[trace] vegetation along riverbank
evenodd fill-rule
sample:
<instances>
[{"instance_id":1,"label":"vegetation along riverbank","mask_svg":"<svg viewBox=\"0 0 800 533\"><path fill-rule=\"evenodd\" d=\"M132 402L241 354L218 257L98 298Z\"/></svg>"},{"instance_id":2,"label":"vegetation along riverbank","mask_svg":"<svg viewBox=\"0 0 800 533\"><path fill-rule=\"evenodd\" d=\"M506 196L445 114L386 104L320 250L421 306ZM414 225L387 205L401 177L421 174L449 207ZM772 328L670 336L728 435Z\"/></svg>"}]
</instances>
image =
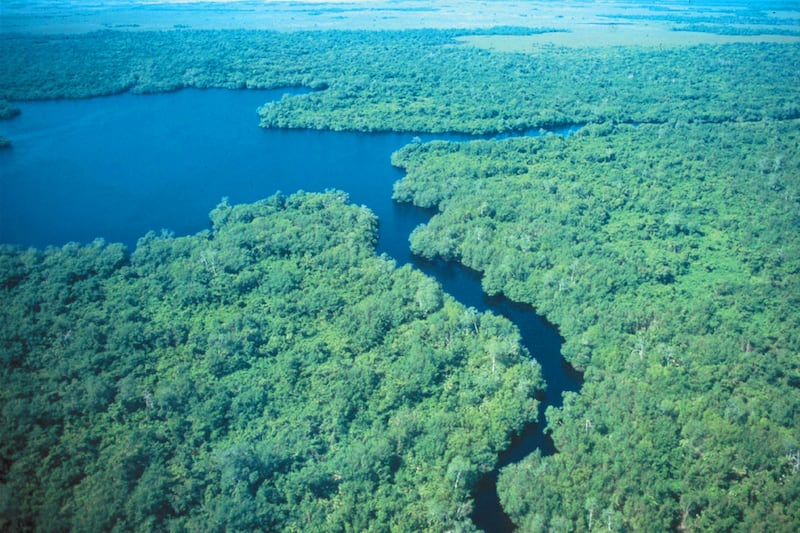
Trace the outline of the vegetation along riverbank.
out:
<instances>
[{"instance_id":1,"label":"vegetation along riverbank","mask_svg":"<svg viewBox=\"0 0 800 533\"><path fill-rule=\"evenodd\" d=\"M500 472L499 493L507 514L524 530L613 530L794 531L800 526L800 241L800 45L776 43L704 45L675 48L636 47L574 48L541 45L523 53L494 51L463 43L474 30L284 32L232 31L103 32L69 35L9 35L0 38L0 98L10 101L176 90L185 87L259 88L297 86L315 89L260 108L264 127L486 133L515 132L563 124L588 124L574 136L408 145L392 158L408 175L395 187L395 198L440 211L410 237L413 249L422 256L452 258L482 272L485 291L530 304L560 328L567 360L585 373L585 385L545 420L559 453L544 459L536 454ZM538 368L524 362L512 327L490 315L472 316L423 276L373 256L374 217L332 193L277 198L248 207L219 206L212 214L213 231L181 238L146 236L129 257L119 246L99 243L40 251L2 250L3 396L2 477L7 527L107 528L223 527L312 530L468 530L469 491L478 472L492 466L511 433L535 416Z\"/></svg>"}]
</instances>

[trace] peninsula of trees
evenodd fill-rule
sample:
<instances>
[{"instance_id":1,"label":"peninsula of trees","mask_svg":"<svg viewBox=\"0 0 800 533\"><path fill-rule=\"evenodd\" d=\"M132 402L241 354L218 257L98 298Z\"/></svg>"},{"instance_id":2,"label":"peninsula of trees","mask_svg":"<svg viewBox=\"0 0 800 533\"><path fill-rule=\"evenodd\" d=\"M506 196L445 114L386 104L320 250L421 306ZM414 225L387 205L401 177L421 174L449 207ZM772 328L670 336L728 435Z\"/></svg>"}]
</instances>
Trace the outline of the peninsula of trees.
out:
<instances>
[{"instance_id":1,"label":"peninsula of trees","mask_svg":"<svg viewBox=\"0 0 800 533\"><path fill-rule=\"evenodd\" d=\"M261 108L264 127L483 133L517 132L565 124L587 124L577 136L408 145L393 157L408 174L395 188L395 199L438 209L438 214L410 238L414 252L461 262L482 272L485 290L531 304L561 330L565 358L586 373L583 389L546 415L558 453L548 458L536 454L502 471L498 488L505 509L523 531L796 531L800 526L800 52L798 44L738 44L659 49L635 47L571 49L543 46L528 54L493 52L462 44L463 31L315 32L183 31L1 36L0 99L71 98L196 87L313 89ZM540 379L507 321L459 307L428 278L373 254L375 217L333 193L276 197L251 206L220 206L212 212L213 231L188 237L146 235L133 252L102 243L41 251L3 249L0 259L3 412L0 468L4 529L187 529L376 530L469 530L470 489L476 477L493 466L509 435L534 418Z\"/></svg>"},{"instance_id":2,"label":"peninsula of trees","mask_svg":"<svg viewBox=\"0 0 800 533\"><path fill-rule=\"evenodd\" d=\"M575 366L586 371L581 394L568 393L563 409L547 411L547 423L559 453L546 459L535 455L503 471L498 488L507 513L526 530L586 530L603 522L613 530L782 530L800 518L798 456L800 320L800 120L741 124L691 125L587 126L574 136L410 145L394 155L394 162L409 173L395 187L395 198L440 211L410 237L413 251L421 255L458 261L483 273L484 290L531 304L558 325L565 340L561 353Z\"/></svg>"},{"instance_id":3,"label":"peninsula of trees","mask_svg":"<svg viewBox=\"0 0 800 533\"><path fill-rule=\"evenodd\" d=\"M270 127L373 131L379 130L484 133L520 131L567 124L614 122L721 122L800 118L800 73L796 69L799 45L771 44L700 46L664 49L629 47L575 49L543 47L530 54L495 53L462 44L457 37L477 32L420 30L391 32L343 31L282 33L250 31L180 31L164 32L101 32L88 34L43 36L7 35L0 39L0 99L78 98L125 92L158 92L190 87L252 88L305 87L317 90L308 94L289 96L262 109L262 125Z\"/></svg>"},{"instance_id":4,"label":"peninsula of trees","mask_svg":"<svg viewBox=\"0 0 800 533\"><path fill-rule=\"evenodd\" d=\"M181 530L361 531L470 529L471 491L478 476L491 469L512 433L536 418L540 369L519 344L519 333L508 320L460 306L427 276L373 253L377 220L367 209L348 205L345 193L277 195L254 205L219 205L211 214L213 230L188 237L146 234L129 257L121 245L98 242L43 251L0 248L2 375L2 530L11 531L38 529L162 531Z\"/></svg>"}]
</instances>

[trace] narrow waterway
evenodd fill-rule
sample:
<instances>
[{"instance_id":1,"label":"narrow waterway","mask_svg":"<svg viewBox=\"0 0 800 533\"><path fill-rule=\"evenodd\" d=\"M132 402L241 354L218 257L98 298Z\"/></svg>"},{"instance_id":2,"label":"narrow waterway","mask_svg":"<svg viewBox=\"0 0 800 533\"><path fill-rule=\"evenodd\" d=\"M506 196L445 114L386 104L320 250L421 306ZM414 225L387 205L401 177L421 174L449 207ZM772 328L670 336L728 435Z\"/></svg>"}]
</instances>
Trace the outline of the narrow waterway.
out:
<instances>
[{"instance_id":1,"label":"narrow waterway","mask_svg":"<svg viewBox=\"0 0 800 533\"><path fill-rule=\"evenodd\" d=\"M368 206L380 219L378 251L394 258L399 265L410 263L439 281L445 290L466 306L503 315L518 326L525 346L541 365L547 386L540 408L540 421L547 406L560 405L563 391L580 389L581 377L562 361L558 331L528 307L500 297L489 297L481 290L479 274L457 264L423 260L410 254L408 236L416 226L427 221L435 213L408 205L398 205L391 200L392 186L403 174L389 163L391 153L414 139L412 134L268 130L259 129L255 110L266 101L280 97L285 91L184 90L176 93L142 96L127 94L102 98L21 103L22 115L10 121L0 121L0 134L11 139L15 147L0 152L0 242L36 247L59 246L70 241L89 242L99 237L135 248L136 240L149 231L170 230L181 236L208 228L208 212L225 196L233 203L252 202L281 191L341 189L349 194L351 202ZM481 478L475 493L474 523L489 533L513 530L497 499L497 470ZM516 438L500 458L500 467L521 459L538 447L545 455L556 452L539 425L532 425ZM423 142L435 139L461 141L475 138L465 135L418 135Z\"/></svg>"},{"instance_id":2,"label":"narrow waterway","mask_svg":"<svg viewBox=\"0 0 800 533\"><path fill-rule=\"evenodd\" d=\"M562 394L567 391L579 391L583 377L561 357L560 350L562 340L556 327L537 314L531 305L514 302L503 296L489 296L482 290L480 273L454 262L430 261L415 256L412 264L438 281L446 291L464 305L473 307L482 312L489 311L503 316L513 322L520 331L522 343L541 366L546 388L540 399L538 420L543 421L546 408L550 406L558 407L562 405ZM511 444L501 455L495 469L480 479L474 492L475 502L472 518L477 527L489 533L505 533L515 530L514 525L502 509L496 487L499 471L502 467L519 461L538 448L544 456L555 454L556 450L550 436L544 433L542 424L530 424L521 433L513 438Z\"/></svg>"}]
</instances>

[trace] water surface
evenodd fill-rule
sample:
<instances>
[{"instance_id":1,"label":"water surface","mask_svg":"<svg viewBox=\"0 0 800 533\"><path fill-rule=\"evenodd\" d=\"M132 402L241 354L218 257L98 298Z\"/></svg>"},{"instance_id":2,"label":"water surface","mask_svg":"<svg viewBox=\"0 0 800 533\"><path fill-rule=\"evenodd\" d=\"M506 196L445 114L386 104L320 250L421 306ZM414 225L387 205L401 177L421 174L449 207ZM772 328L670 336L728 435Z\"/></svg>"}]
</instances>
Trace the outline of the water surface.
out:
<instances>
[{"instance_id":1,"label":"water surface","mask_svg":"<svg viewBox=\"0 0 800 533\"><path fill-rule=\"evenodd\" d=\"M208 212L225 196L233 203L249 203L281 191L288 194L298 190L319 191L334 188L347 191L353 203L367 205L381 218L381 249L405 262L409 259L407 233L396 242L385 236L397 234L396 224L419 223L391 202L392 183L403 175L389 164L389 154L413 139L413 134L385 133L364 134L299 130L266 130L258 127L257 107L282 95L285 91L185 90L173 93L150 95L126 94L101 98L20 103L22 115L10 121L0 121L0 134L12 139L13 149L0 151L0 242L42 247L74 241L86 243L98 237L132 247L148 231L170 230L181 236L209 227Z\"/></svg>"},{"instance_id":2,"label":"water surface","mask_svg":"<svg viewBox=\"0 0 800 533\"><path fill-rule=\"evenodd\" d=\"M502 297L488 297L482 292L478 273L452 263L422 260L411 255L407 238L414 228L429 219L434 212L392 202L392 185L403 173L390 165L390 154L415 138L465 140L469 136L396 133L350 133L301 130L264 130L258 126L257 108L269 100L279 98L285 91L184 90L180 92L145 96L128 94L102 98L21 103L22 116L0 123L0 134L12 139L13 149L0 151L0 242L41 247L75 241L87 243L99 237L112 242L122 242L133 249L138 238L151 231L166 229L178 235L191 234L209 227L208 212L225 196L233 203L251 203L280 191L289 194L298 190L321 191L333 188L346 191L353 203L367 205L380 219L378 253L387 253L400 264L410 263L438 280L445 290L465 305L502 315L513 321L521 331L523 343L541 365L547 386L539 417L547 405L560 405L562 391L579 389L581 379L561 359L559 333L529 306L517 304ZM497 470L482 478L476 490L473 519L478 526L493 533L514 528L500 507L495 488ZM531 425L501 457L500 466L519 460L538 447L546 455L556 451L539 426ZM565 127L564 135L576 130Z\"/></svg>"}]
</instances>

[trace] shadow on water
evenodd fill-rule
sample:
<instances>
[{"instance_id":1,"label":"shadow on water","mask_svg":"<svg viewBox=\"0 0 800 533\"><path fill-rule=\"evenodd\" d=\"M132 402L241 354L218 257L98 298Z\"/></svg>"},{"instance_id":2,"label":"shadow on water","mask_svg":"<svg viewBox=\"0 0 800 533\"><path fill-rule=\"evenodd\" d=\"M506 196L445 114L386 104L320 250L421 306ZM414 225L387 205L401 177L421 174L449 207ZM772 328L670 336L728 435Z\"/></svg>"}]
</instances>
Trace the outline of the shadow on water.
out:
<instances>
[{"instance_id":1,"label":"shadow on water","mask_svg":"<svg viewBox=\"0 0 800 533\"><path fill-rule=\"evenodd\" d=\"M483 290L481 284L481 274L458 263L439 260L428 260L412 255L410 261L415 267L438 280L444 290L464 305L482 312L488 311L507 318L517 326L521 335L521 342L540 365L546 389L540 397L538 420L543 421L546 408L550 406L558 407L562 405L563 393L569 391L579 392L582 382L582 375L570 366L561 356L560 349L563 340L554 325L536 313L532 306L512 301L503 295L489 296ZM521 433L513 437L508 448L500 454L497 467L479 480L474 493L474 508L471 518L477 527L491 533L501 533L513 531L516 527L502 509L496 486L500 468L518 462L538 448L544 457L557 452L550 436L543 431L543 423L533 423L526 426ZM404 221L404 231L411 232L416 225L426 222L435 214L435 210L418 208L408 205L399 205L397 209L405 212L399 219Z\"/></svg>"}]
</instances>

